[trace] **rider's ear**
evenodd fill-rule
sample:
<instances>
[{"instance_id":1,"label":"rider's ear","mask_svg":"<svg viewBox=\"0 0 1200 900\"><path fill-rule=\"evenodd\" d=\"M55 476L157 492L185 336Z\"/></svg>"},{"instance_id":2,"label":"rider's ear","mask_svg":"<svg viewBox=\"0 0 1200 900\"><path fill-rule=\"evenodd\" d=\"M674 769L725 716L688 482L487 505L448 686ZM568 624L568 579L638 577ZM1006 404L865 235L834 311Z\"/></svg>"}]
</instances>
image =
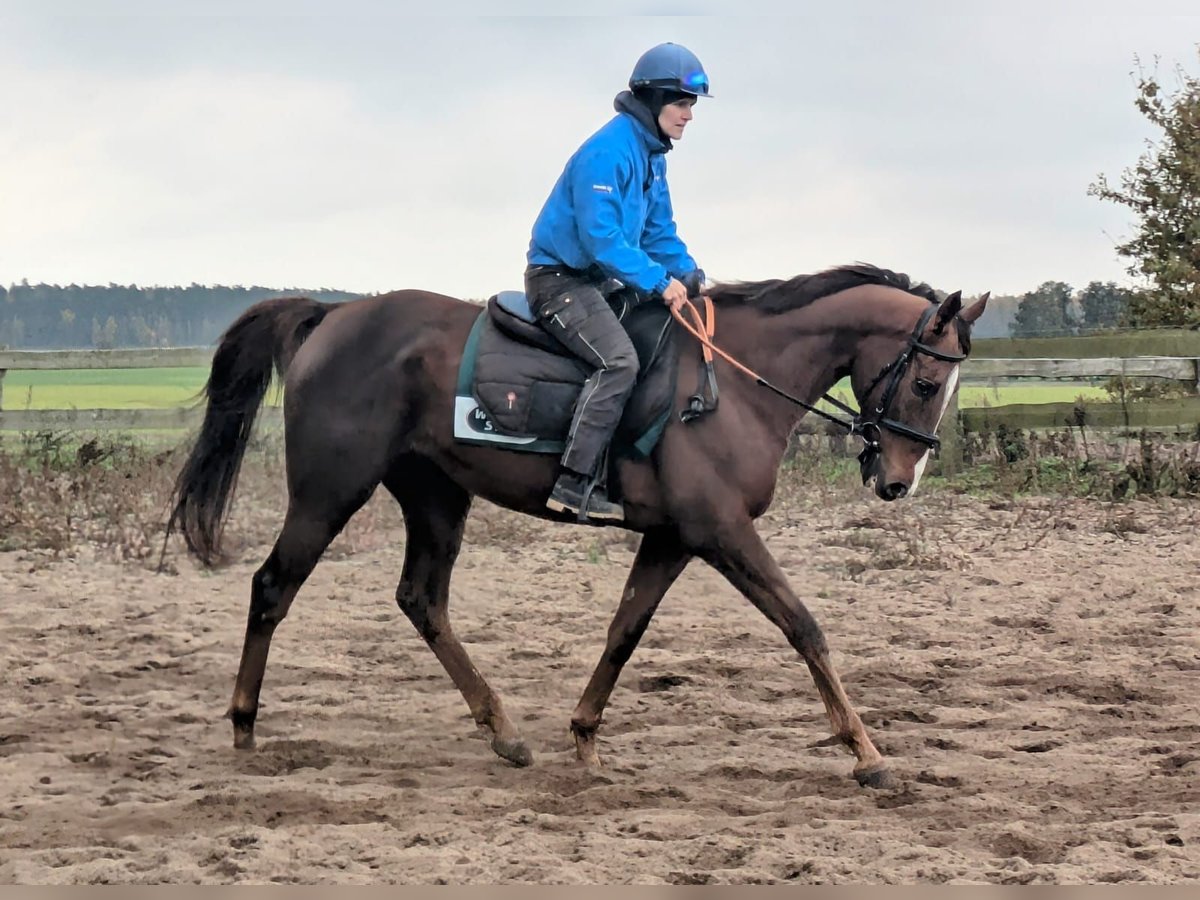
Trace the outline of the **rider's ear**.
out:
<instances>
[{"instance_id":1,"label":"rider's ear","mask_svg":"<svg viewBox=\"0 0 1200 900\"><path fill-rule=\"evenodd\" d=\"M941 335L947 325L962 308L961 291L957 291L944 298L935 316L934 335Z\"/></svg>"}]
</instances>

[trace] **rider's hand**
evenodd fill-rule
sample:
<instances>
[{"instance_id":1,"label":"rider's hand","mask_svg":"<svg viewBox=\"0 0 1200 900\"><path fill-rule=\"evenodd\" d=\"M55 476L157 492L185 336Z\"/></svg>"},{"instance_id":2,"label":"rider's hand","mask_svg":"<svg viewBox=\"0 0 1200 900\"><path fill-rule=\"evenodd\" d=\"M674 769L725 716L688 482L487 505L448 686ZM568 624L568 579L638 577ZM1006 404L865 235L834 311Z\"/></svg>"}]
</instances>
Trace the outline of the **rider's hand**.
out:
<instances>
[{"instance_id":1,"label":"rider's hand","mask_svg":"<svg viewBox=\"0 0 1200 900\"><path fill-rule=\"evenodd\" d=\"M663 301L674 312L678 311L687 302L688 296L687 288L677 279L672 278L667 286L662 292Z\"/></svg>"}]
</instances>

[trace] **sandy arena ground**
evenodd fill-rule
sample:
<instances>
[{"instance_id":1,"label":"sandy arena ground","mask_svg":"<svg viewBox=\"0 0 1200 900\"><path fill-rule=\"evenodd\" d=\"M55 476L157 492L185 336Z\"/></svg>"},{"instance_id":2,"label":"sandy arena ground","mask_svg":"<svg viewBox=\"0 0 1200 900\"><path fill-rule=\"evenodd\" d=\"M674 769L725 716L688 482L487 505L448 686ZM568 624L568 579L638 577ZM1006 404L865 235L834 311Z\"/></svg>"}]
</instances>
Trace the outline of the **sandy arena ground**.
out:
<instances>
[{"instance_id":1,"label":"sandy arena ground","mask_svg":"<svg viewBox=\"0 0 1200 900\"><path fill-rule=\"evenodd\" d=\"M601 734L606 770L590 775L575 763L567 720L598 655L633 552L623 534L550 526L477 509L452 589L455 628L522 728L538 759L522 770L497 759L475 734L464 701L391 599L402 563L402 530L344 539L318 567L273 643L254 753L235 752L225 713L240 650L250 577L269 548L244 546L229 568L206 574L174 552L174 574L156 574L140 564L51 558L36 552L0 553L3 635L0 650L0 882L632 882L636 883L939 882L1181 882L1200 878L1200 554L1196 503L1111 504L1047 499L991 502L943 493L892 505L841 492L835 500L770 515L761 530L827 634L848 689L904 786L877 793L856 786L849 754L826 743L828 725L808 672L773 627L711 570L695 562L671 591L614 693Z\"/></svg>"}]
</instances>

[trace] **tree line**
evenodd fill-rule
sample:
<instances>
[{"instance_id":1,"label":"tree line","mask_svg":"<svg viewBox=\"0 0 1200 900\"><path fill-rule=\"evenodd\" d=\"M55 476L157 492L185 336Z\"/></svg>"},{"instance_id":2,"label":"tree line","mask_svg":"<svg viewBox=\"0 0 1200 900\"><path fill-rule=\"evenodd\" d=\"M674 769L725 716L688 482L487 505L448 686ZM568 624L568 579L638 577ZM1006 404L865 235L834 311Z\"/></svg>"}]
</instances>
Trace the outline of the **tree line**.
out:
<instances>
[{"instance_id":1,"label":"tree line","mask_svg":"<svg viewBox=\"0 0 1200 900\"><path fill-rule=\"evenodd\" d=\"M341 302L361 295L329 289L309 290L232 286L145 287L111 284L105 286L34 284L23 283L6 287L0 284L0 349L60 349L136 347L210 346L238 315L253 304L267 298L303 294L328 302ZM1024 295L994 297L976 332L979 337L1058 335L1121 326L1127 317L1130 292L1111 283L1094 282L1077 295L1062 282L1049 282Z\"/></svg>"},{"instance_id":2,"label":"tree line","mask_svg":"<svg viewBox=\"0 0 1200 900\"><path fill-rule=\"evenodd\" d=\"M1110 330L1129 325L1136 300L1135 292L1110 282L1093 281L1080 291L1075 291L1069 284L1058 281L1048 281L1020 297L1010 327L1009 336L1017 337L1061 336Z\"/></svg>"},{"instance_id":3,"label":"tree line","mask_svg":"<svg viewBox=\"0 0 1200 900\"><path fill-rule=\"evenodd\" d=\"M105 286L33 284L24 281L7 287L0 285L0 345L15 349L54 349L136 347L207 346L246 308L266 298L301 294L328 302L340 302L360 295L338 290L287 290L258 286L201 286L145 287L111 284Z\"/></svg>"},{"instance_id":4,"label":"tree line","mask_svg":"<svg viewBox=\"0 0 1200 900\"><path fill-rule=\"evenodd\" d=\"M266 298L303 294L328 302L342 302L362 295L329 289L305 290L234 286L143 287L111 284L104 286L33 284L23 283L6 287L0 284L0 349L58 349L136 347L210 346L233 320L249 306ZM1063 282L1048 282L1023 295L993 297L987 314L976 329L977 337L1064 335L1119 327L1128 323L1132 292L1113 283L1093 282L1077 294Z\"/></svg>"}]
</instances>

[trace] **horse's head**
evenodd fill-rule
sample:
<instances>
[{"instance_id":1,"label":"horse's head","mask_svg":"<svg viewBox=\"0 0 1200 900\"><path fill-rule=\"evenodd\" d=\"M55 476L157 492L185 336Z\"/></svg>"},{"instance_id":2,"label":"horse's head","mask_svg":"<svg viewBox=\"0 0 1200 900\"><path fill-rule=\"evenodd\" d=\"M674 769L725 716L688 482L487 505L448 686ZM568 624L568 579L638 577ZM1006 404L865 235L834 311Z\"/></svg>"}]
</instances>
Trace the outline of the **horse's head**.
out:
<instances>
[{"instance_id":1,"label":"horse's head","mask_svg":"<svg viewBox=\"0 0 1200 900\"><path fill-rule=\"evenodd\" d=\"M954 292L938 304L931 304L912 325L904 343L898 344L893 340L868 342L855 364L852 380L862 411L859 427L867 446L860 457L864 484L873 478L876 495L889 502L915 492L931 451L938 446L936 432L957 386L959 365L969 351L970 326L985 312L987 294L964 309L960 292Z\"/></svg>"}]
</instances>

